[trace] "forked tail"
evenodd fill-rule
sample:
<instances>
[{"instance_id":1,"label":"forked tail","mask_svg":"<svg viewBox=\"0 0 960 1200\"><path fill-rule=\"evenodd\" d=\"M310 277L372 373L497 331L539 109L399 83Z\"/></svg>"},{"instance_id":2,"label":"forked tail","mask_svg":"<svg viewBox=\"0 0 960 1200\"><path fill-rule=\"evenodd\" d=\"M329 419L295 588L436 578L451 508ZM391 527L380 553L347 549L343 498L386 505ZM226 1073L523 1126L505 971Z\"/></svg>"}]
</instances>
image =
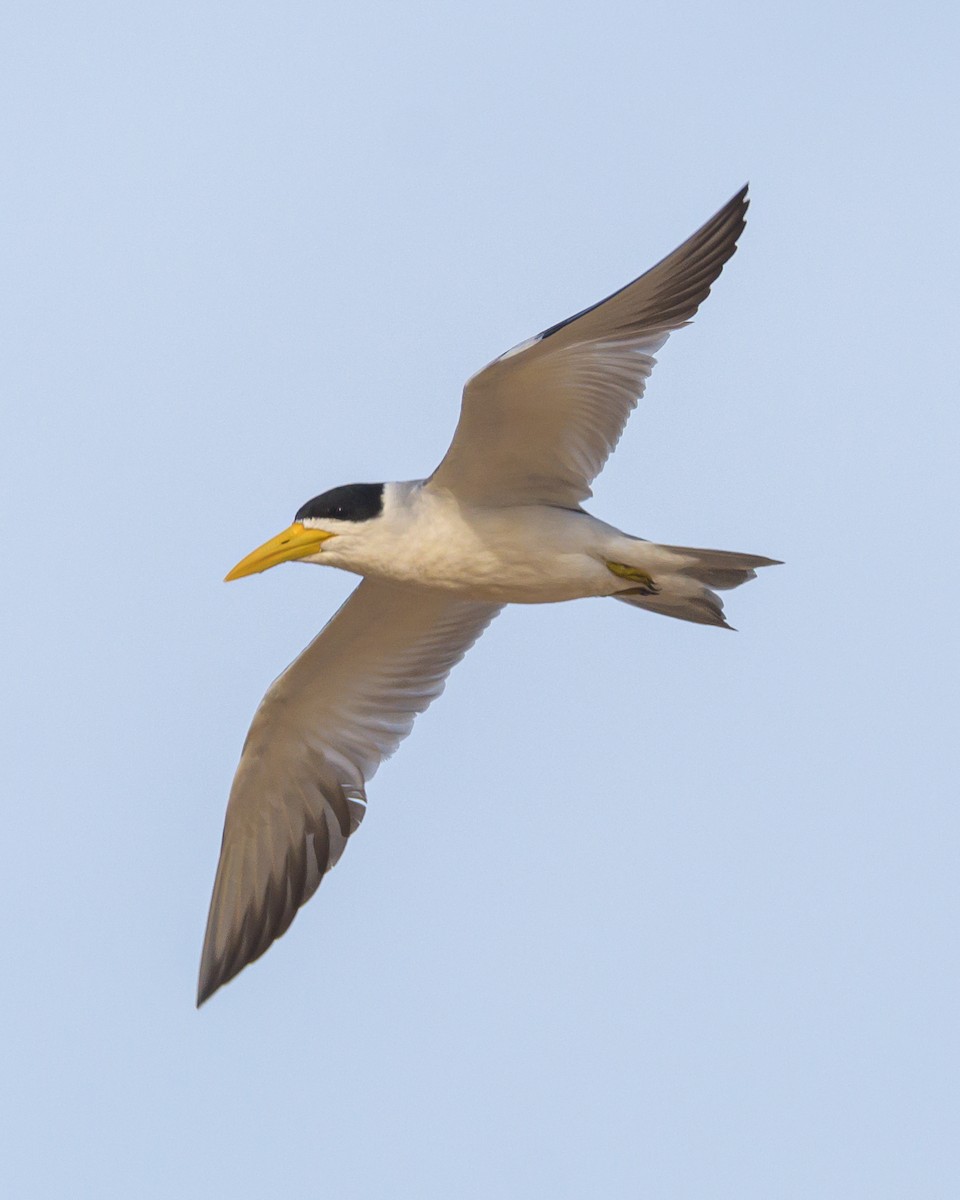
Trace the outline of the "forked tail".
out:
<instances>
[{"instance_id":1,"label":"forked tail","mask_svg":"<svg viewBox=\"0 0 960 1200\"><path fill-rule=\"evenodd\" d=\"M716 591L731 590L754 578L758 568L779 564L779 560L733 552L641 543L644 547L644 567L607 561L608 569L623 581L624 587L613 594L615 598L631 605L687 621L730 628L723 614L723 604Z\"/></svg>"}]
</instances>

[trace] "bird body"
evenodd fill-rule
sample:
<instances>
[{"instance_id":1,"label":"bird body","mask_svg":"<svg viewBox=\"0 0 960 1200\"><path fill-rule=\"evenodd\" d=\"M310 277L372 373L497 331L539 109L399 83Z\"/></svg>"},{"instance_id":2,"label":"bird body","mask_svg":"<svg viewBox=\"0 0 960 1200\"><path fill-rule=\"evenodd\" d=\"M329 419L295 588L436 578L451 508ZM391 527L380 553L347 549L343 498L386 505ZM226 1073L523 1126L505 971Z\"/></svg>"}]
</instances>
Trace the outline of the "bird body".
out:
<instances>
[{"instance_id":1,"label":"bird body","mask_svg":"<svg viewBox=\"0 0 960 1200\"><path fill-rule=\"evenodd\" d=\"M422 481L384 484L383 513L377 521L359 523L355 529L326 543L309 561L335 566L361 575L449 591L474 599L498 603L541 603L612 594L618 582L604 566L604 552L624 538L615 529L585 513L536 504L491 509L462 503L447 488L430 488Z\"/></svg>"},{"instance_id":2,"label":"bird body","mask_svg":"<svg viewBox=\"0 0 960 1200\"><path fill-rule=\"evenodd\" d=\"M361 583L316 639L270 687L251 724L232 787L202 955L198 1004L265 950L283 931L339 858L365 812L366 784L442 688L448 673L506 603L534 604L609 596L633 606L705 625L727 626L718 592L739 586L775 560L754 555L662 545L626 534L583 510L591 482L616 444L668 334L688 323L736 247L747 207L746 187L696 233L655 267L605 300L527 340L489 364L465 385L459 424L447 454L431 476L419 481L345 485L321 494L300 508L291 526L246 557L226 578L240 578L290 560L333 566L362 576Z\"/></svg>"},{"instance_id":3,"label":"bird body","mask_svg":"<svg viewBox=\"0 0 960 1200\"><path fill-rule=\"evenodd\" d=\"M716 551L679 550L628 535L580 509L571 510L543 504L489 507L461 503L449 489L429 487L427 480L384 483L382 509L378 519L356 522L301 561L337 567L362 576L447 591L467 598L501 605L549 603L629 592L631 580L609 569L613 562L651 577L656 574L661 595L667 578L695 568L700 555L716 556ZM744 571L772 560L734 554L735 559L749 559ZM330 526L329 519L305 518L306 528Z\"/></svg>"}]
</instances>

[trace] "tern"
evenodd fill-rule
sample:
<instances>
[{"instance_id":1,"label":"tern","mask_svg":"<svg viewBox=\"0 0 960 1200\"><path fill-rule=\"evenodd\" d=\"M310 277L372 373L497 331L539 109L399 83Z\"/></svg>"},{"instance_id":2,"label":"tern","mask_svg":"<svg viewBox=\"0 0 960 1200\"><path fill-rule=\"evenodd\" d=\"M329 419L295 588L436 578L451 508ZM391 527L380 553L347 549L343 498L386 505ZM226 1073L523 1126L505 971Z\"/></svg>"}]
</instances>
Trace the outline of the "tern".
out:
<instances>
[{"instance_id":1,"label":"tern","mask_svg":"<svg viewBox=\"0 0 960 1200\"><path fill-rule=\"evenodd\" d=\"M290 561L336 566L363 579L314 641L269 688L252 721L231 790L202 954L197 1005L266 950L282 934L340 856L364 814L368 781L443 688L447 675L506 603L537 604L602 596L683 620L728 628L717 591L735 588L775 561L767 557L657 544L622 532L583 510L592 483L617 443L669 333L689 323L735 249L748 205L745 186L714 217L656 266L611 296L511 349L472 377L464 388L459 422L445 458L426 480L336 486L302 505L290 527L242 560L227 576L228 581Z\"/></svg>"}]
</instances>

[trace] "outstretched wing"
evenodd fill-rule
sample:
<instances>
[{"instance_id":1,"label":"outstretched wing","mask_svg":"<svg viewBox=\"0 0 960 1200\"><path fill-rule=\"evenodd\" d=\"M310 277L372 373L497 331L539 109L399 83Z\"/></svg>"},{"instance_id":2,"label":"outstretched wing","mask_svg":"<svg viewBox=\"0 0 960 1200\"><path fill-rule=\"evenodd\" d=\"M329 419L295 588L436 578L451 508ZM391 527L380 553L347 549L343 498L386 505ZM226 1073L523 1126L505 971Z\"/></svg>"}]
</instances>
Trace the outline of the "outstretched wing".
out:
<instances>
[{"instance_id":1,"label":"outstretched wing","mask_svg":"<svg viewBox=\"0 0 960 1200\"><path fill-rule=\"evenodd\" d=\"M262 953L287 929L300 906L314 893L326 871L335 864L364 813L366 782L409 732L416 717L441 693L448 673L498 612L498 606L459 599L442 591L364 579L315 640L271 686L254 716L231 791L202 955L198 991L198 1005Z\"/></svg>"},{"instance_id":2,"label":"outstretched wing","mask_svg":"<svg viewBox=\"0 0 960 1200\"><path fill-rule=\"evenodd\" d=\"M745 187L687 241L648 272L608 298L507 352L470 379L464 390L460 419L451 446L426 486L447 489L466 502L490 506L540 503L574 508L591 495L590 485L616 444L655 363L654 355L672 331L690 322L737 245L748 204Z\"/></svg>"}]
</instances>

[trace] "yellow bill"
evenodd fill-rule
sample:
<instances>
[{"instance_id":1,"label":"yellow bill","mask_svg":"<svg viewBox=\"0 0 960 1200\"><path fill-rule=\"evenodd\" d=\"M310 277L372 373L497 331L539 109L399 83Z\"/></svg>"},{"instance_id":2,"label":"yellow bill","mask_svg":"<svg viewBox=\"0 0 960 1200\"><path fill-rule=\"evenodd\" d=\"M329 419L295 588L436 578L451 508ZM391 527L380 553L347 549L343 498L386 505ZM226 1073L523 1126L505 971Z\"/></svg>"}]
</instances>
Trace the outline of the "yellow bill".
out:
<instances>
[{"instance_id":1,"label":"yellow bill","mask_svg":"<svg viewBox=\"0 0 960 1200\"><path fill-rule=\"evenodd\" d=\"M262 545L239 562L225 577L226 582L264 571L282 562L301 559L316 553L324 541L336 535L317 529L308 528L296 521L287 529Z\"/></svg>"}]
</instances>

